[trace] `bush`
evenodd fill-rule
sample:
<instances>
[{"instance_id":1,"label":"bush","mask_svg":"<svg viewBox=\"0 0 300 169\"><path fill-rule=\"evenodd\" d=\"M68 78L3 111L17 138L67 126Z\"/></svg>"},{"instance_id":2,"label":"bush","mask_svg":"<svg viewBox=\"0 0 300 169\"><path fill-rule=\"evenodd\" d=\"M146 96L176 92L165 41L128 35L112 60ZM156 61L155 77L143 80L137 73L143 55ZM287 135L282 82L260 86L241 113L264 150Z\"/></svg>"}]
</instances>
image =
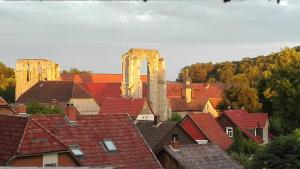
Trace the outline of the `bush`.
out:
<instances>
[{"instance_id":1,"label":"bush","mask_svg":"<svg viewBox=\"0 0 300 169\"><path fill-rule=\"evenodd\" d=\"M27 113L30 114L63 114L63 110L60 107L56 106L45 106L37 102L34 102L33 101L29 102L26 106L27 106Z\"/></svg>"},{"instance_id":2,"label":"bush","mask_svg":"<svg viewBox=\"0 0 300 169\"><path fill-rule=\"evenodd\" d=\"M176 112L173 112L171 116L171 119L169 120L179 122L183 119L182 118L180 114Z\"/></svg>"}]
</instances>

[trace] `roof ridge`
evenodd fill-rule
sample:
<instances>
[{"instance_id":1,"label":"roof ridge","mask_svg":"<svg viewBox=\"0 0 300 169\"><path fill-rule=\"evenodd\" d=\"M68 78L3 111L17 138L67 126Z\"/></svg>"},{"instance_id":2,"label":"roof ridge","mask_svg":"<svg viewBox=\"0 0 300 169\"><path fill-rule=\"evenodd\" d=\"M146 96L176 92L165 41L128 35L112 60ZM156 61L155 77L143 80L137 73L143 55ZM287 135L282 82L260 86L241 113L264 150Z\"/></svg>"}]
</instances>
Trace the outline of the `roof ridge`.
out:
<instances>
[{"instance_id":1,"label":"roof ridge","mask_svg":"<svg viewBox=\"0 0 300 169\"><path fill-rule=\"evenodd\" d=\"M153 151L150 147L146 140L139 129L138 128L133 122L129 114L127 112L128 121L129 119L130 123L136 131L140 137L143 141L146 146L150 152L151 154L154 158L157 164L162 168L163 168L159 161L155 155Z\"/></svg>"},{"instance_id":2,"label":"roof ridge","mask_svg":"<svg viewBox=\"0 0 300 169\"><path fill-rule=\"evenodd\" d=\"M23 133L20 140L16 153L20 153L21 146L23 143L25 135L25 132L26 134L29 127L31 120L31 118L27 118L26 126L25 127L23 131Z\"/></svg>"}]
</instances>

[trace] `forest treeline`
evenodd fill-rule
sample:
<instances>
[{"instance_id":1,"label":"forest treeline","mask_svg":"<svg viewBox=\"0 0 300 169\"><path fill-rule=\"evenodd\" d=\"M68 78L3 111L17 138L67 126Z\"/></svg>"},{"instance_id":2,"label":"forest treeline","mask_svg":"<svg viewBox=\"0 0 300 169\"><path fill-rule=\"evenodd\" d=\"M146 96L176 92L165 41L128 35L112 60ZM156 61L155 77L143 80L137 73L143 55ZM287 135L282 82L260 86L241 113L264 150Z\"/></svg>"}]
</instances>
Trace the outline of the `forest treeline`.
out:
<instances>
[{"instance_id":1,"label":"forest treeline","mask_svg":"<svg viewBox=\"0 0 300 169\"><path fill-rule=\"evenodd\" d=\"M219 104L220 109L236 109L243 108L250 112L267 112L271 116L272 130L276 130L275 133L289 133L300 126L300 46L293 48L286 48L277 53L272 53L266 56L259 56L252 58L247 57L242 59L241 61L229 61L218 63L197 63L184 67L179 73L177 81L184 81L186 77L186 70L188 70L188 74L193 82L217 83L220 82L224 83L226 87L223 97L223 103Z\"/></svg>"}]
</instances>

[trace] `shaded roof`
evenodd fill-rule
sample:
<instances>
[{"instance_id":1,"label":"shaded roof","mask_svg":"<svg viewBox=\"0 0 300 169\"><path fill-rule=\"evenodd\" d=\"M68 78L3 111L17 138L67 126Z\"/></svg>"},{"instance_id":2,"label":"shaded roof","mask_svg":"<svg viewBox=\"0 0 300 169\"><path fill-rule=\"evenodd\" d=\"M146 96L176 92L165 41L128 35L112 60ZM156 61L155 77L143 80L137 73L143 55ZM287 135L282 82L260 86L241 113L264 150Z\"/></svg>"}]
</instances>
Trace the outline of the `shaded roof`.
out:
<instances>
[{"instance_id":1,"label":"shaded roof","mask_svg":"<svg viewBox=\"0 0 300 169\"><path fill-rule=\"evenodd\" d=\"M218 83L211 84L203 83L193 83L189 86L192 88L192 98L199 99L217 98L221 98L224 90L225 88L224 84ZM184 91L183 93L184 85L183 83L169 82L168 81L167 88L167 94L168 98L183 98L184 96Z\"/></svg>"},{"instance_id":2,"label":"shaded roof","mask_svg":"<svg viewBox=\"0 0 300 169\"><path fill-rule=\"evenodd\" d=\"M88 73L84 73L74 74L65 73L61 74L61 79L64 80L70 80L79 83L118 83L122 82L123 75L121 74L104 74ZM141 75L142 82L147 82L147 75Z\"/></svg>"},{"instance_id":3,"label":"shaded roof","mask_svg":"<svg viewBox=\"0 0 300 169\"><path fill-rule=\"evenodd\" d=\"M141 132L143 136L147 142L151 149L154 149L167 134L176 126L177 122L170 121L166 121L162 122L161 123L158 127L154 126L154 122L152 121L139 120L136 124L137 127Z\"/></svg>"},{"instance_id":4,"label":"shaded roof","mask_svg":"<svg viewBox=\"0 0 300 169\"><path fill-rule=\"evenodd\" d=\"M246 111L242 109L238 109L240 110L227 110L223 112L223 115L229 118L235 125L241 129L241 131L256 142L258 143L262 143L263 141L262 137L258 136L259 135L255 136L248 130L251 129L260 128L264 128L268 120L268 114L266 113L249 113Z\"/></svg>"},{"instance_id":5,"label":"shaded roof","mask_svg":"<svg viewBox=\"0 0 300 169\"><path fill-rule=\"evenodd\" d=\"M3 99L0 95L0 106L7 106L8 104L5 99Z\"/></svg>"},{"instance_id":6,"label":"shaded roof","mask_svg":"<svg viewBox=\"0 0 300 169\"><path fill-rule=\"evenodd\" d=\"M32 101L34 101L42 103L49 103L54 99L55 99L59 102L66 102L70 101L71 98L92 98L86 90L76 83L71 81L39 81L19 97L16 102L19 103L26 103Z\"/></svg>"},{"instance_id":7,"label":"shaded roof","mask_svg":"<svg viewBox=\"0 0 300 169\"><path fill-rule=\"evenodd\" d=\"M205 136L213 143L217 145L222 149L225 150L229 149L232 143L232 141L226 134L219 124L210 113L191 113L185 118L190 117L192 120Z\"/></svg>"},{"instance_id":8,"label":"shaded roof","mask_svg":"<svg viewBox=\"0 0 300 169\"><path fill-rule=\"evenodd\" d=\"M24 132L28 119L14 116L2 115L0 113L0 131L1 135L0 140L0 166L6 164L7 160L17 154L18 147Z\"/></svg>"},{"instance_id":9,"label":"shaded roof","mask_svg":"<svg viewBox=\"0 0 300 169\"><path fill-rule=\"evenodd\" d=\"M4 163L9 158L15 155L26 154L33 154L47 152L54 152L64 150L69 151L68 148L71 145L77 145L84 154L84 158L74 158L84 166L110 166L112 165L118 168L137 168L139 169L143 167L150 168L160 168L160 166L154 155L148 147L127 114L115 114L111 115L87 115L77 116L76 125L69 125L63 115L34 115L30 117L15 117L0 115L0 129L1 133L0 142L0 162ZM107 152L102 142L103 139L109 139L113 141L117 148L117 152Z\"/></svg>"},{"instance_id":10,"label":"shaded roof","mask_svg":"<svg viewBox=\"0 0 300 169\"><path fill-rule=\"evenodd\" d=\"M137 116L141 114L143 110L144 107L147 103L145 98L136 98L138 99L130 98L106 98L103 103L100 112L102 114L108 114L123 113L127 113L132 116Z\"/></svg>"},{"instance_id":11,"label":"shaded roof","mask_svg":"<svg viewBox=\"0 0 300 169\"><path fill-rule=\"evenodd\" d=\"M187 104L186 99L178 98L172 98L170 100L170 104L173 112L174 111L202 111L208 100L209 99L192 99L190 103L188 103Z\"/></svg>"},{"instance_id":12,"label":"shaded roof","mask_svg":"<svg viewBox=\"0 0 300 169\"><path fill-rule=\"evenodd\" d=\"M229 155L224 152L217 146L213 144L192 144L188 145L180 145L180 147L176 152L172 147L168 146L164 146L164 150L174 159L182 166L187 169L238 169L242 169L242 167L232 159L231 159Z\"/></svg>"}]
</instances>

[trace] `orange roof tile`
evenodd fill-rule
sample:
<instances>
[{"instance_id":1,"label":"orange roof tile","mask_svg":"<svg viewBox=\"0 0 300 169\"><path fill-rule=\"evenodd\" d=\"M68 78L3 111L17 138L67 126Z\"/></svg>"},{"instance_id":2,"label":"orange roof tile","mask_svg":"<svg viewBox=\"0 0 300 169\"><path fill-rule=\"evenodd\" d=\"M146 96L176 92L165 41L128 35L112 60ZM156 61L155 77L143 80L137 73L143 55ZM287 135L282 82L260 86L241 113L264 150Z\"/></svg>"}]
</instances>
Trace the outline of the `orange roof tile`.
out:
<instances>
[{"instance_id":1,"label":"orange roof tile","mask_svg":"<svg viewBox=\"0 0 300 169\"><path fill-rule=\"evenodd\" d=\"M61 75L61 79L64 80L70 80L74 81L78 83L118 83L122 82L122 74L102 74L88 73L72 74L67 74L65 73ZM142 82L147 82L147 75L141 75Z\"/></svg>"},{"instance_id":2,"label":"orange roof tile","mask_svg":"<svg viewBox=\"0 0 300 169\"><path fill-rule=\"evenodd\" d=\"M137 116L142 113L144 107L147 102L146 103L146 99L142 98L135 99L131 98L109 98L105 99L102 105L100 112L100 114L108 114L123 113L127 113L132 116Z\"/></svg>"}]
</instances>

